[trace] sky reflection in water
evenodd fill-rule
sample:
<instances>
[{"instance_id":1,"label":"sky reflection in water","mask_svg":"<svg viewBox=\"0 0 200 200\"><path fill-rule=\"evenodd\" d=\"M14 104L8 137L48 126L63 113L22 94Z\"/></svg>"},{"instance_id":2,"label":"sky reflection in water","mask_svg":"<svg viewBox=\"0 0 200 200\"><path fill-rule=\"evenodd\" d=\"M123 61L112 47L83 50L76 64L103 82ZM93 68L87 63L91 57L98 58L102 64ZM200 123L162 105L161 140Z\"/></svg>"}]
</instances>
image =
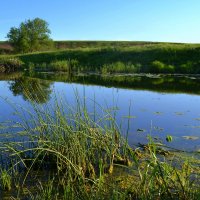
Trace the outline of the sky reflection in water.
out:
<instances>
[{"instance_id":1,"label":"sky reflection in water","mask_svg":"<svg viewBox=\"0 0 200 200\"><path fill-rule=\"evenodd\" d=\"M161 91L162 87L159 87L157 92L155 85L148 83L150 87L139 88L139 81L136 88L134 80L127 82L129 87L125 87L125 82L124 80L121 89L119 83L114 84L112 79L108 82L108 77L104 84L107 86L103 86L104 83L101 78L97 86L97 79L89 79L85 78L87 84L82 84L80 80L78 79L68 81L67 79L63 81L63 77L59 83L59 79L49 81L31 77L22 76L22 78L0 81L0 96L4 98L0 100L0 121L11 120L16 120L11 107L4 99L6 98L16 104L29 108L30 102L27 101L25 91L19 86L22 81L26 82L27 89L30 89L31 82L33 86L38 84L43 90L45 94L45 99L38 98L38 103L43 104L52 102L56 94L57 97L65 98L70 105L74 105L75 101L75 91L79 94L80 98L85 97L86 106L90 112L94 112L94 100L96 103L96 112L102 112L100 107L112 109L113 107L116 111L116 118L118 125L122 127L123 134L126 134L129 119L130 124L129 133L129 141L130 145L147 142L147 135L151 135L152 137L162 141L166 144L172 147L185 150L196 150L200 149L200 97L198 89L194 88L194 92L188 92L180 91L180 88L172 91L167 91L167 87L173 88L175 81L171 81L171 86L168 81L168 86ZM173 135L173 142L168 144L165 139L167 135ZM182 136L194 136L199 137L194 140L185 138ZM189 82L198 87L200 82L192 83L190 78ZM184 78L179 78L179 82L184 83L186 79ZM129 112L132 117L128 119ZM186 88L190 88L186 82ZM143 79L141 85L145 84ZM37 91L33 93L37 95Z\"/></svg>"}]
</instances>

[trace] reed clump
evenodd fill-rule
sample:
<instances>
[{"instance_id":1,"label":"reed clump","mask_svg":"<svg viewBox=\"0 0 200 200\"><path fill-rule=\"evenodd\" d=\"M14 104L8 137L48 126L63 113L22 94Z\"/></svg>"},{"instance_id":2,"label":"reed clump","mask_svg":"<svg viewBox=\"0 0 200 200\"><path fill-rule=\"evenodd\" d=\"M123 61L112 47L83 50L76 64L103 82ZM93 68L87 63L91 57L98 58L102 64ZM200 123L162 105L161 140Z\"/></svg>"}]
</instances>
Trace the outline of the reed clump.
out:
<instances>
[{"instance_id":1,"label":"reed clump","mask_svg":"<svg viewBox=\"0 0 200 200\"><path fill-rule=\"evenodd\" d=\"M175 154L168 159L165 155L158 155L159 150L151 138L149 138L148 152L139 147L135 149L130 147L127 140L122 137L112 114L102 108L103 112L101 117L94 112L89 112L85 105L76 93L76 106L72 107L63 100L58 100L55 96L55 102L43 105L36 105L36 100L32 98L32 94L27 92L30 98L32 107L27 110L23 106L17 109L14 107L18 116L17 121L12 123L12 127L7 127L8 130L14 130L13 140L1 142L1 155L3 163L3 167L1 175L1 190L18 190L17 194L12 193L13 199L60 199L127 199L198 199L200 193L199 182L200 171L198 168L200 161L196 159L185 161L181 155ZM36 182L32 185L28 184L30 179ZM38 175L45 173L45 175Z\"/></svg>"}]
</instances>

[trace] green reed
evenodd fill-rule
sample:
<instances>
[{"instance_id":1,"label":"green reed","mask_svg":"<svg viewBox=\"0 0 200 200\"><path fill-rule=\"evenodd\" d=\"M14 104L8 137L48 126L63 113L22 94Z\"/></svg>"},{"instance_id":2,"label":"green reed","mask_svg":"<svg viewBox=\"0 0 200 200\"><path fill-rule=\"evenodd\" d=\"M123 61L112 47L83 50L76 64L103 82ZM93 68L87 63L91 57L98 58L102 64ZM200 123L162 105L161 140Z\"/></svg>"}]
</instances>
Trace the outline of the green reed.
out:
<instances>
[{"instance_id":1,"label":"green reed","mask_svg":"<svg viewBox=\"0 0 200 200\"><path fill-rule=\"evenodd\" d=\"M13 140L1 142L1 156L5 163L2 167L0 179L1 181L1 190L12 190L19 192L12 192L13 199L72 199L183 199L198 199L200 192L199 184L198 180L200 175L199 160L193 160L185 161L179 154L173 154L169 157L165 156L161 156L158 152L165 152L166 150L160 150L156 145L151 137L149 137L149 143L142 148L131 148L128 143L128 130L124 139L115 121L116 110L104 109L96 102L93 113L90 113L86 105L86 99L82 100L79 94L75 90L75 106L70 105L63 99L55 97L53 103L38 105L36 97L33 97L29 90L27 93L32 106L28 109L22 106L10 104L13 108L18 118L7 130L9 136L9 129L14 129L15 135L10 134ZM97 115L96 110L102 109L102 116ZM33 179L34 185L28 182ZM119 168L121 173L116 173Z\"/></svg>"}]
</instances>

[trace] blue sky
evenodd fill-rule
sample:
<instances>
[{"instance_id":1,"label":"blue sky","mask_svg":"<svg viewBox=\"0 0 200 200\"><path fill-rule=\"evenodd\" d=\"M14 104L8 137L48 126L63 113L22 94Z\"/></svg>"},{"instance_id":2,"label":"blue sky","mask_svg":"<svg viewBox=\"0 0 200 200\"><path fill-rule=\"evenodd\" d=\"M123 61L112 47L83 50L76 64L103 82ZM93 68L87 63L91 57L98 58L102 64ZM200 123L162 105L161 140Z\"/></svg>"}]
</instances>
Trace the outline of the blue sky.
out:
<instances>
[{"instance_id":1,"label":"blue sky","mask_svg":"<svg viewBox=\"0 0 200 200\"><path fill-rule=\"evenodd\" d=\"M0 18L0 40L6 40L6 35L13 26L18 27L20 22L37 17L39 17L47 21L52 32L51 37L55 40L121 40L144 41L182 42L196 43L200 43L200 0L1 0L0 7L1 7Z\"/></svg>"}]
</instances>

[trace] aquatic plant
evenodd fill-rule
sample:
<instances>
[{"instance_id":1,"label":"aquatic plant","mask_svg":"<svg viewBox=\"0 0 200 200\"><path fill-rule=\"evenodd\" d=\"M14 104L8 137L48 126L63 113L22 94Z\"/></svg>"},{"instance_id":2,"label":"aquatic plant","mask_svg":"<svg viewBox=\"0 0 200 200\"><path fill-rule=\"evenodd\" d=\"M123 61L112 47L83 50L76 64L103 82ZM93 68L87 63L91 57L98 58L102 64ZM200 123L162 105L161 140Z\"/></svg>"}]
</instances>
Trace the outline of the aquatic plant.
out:
<instances>
[{"instance_id":1,"label":"aquatic plant","mask_svg":"<svg viewBox=\"0 0 200 200\"><path fill-rule=\"evenodd\" d=\"M198 185L198 179L200 175L200 171L197 167L200 161L195 159L185 160L183 156L158 147L151 137L149 137L149 143L143 146L132 148L128 145L127 135L123 138L112 114L96 103L95 107L93 112L89 112L86 106L84 97L82 101L79 95L75 93L76 106L73 107L61 98L59 101L55 95L53 103L42 105L38 105L32 100L30 90L26 92L29 94L32 107L28 110L22 106L16 108L15 104L13 108L18 117L16 123L6 128L8 133L10 129L16 134L10 134L13 140L2 142L0 147L2 159L10 168L11 175L7 176L8 172L3 169L3 177L5 188L10 188L10 182L18 178L19 182L22 187L11 186L18 190L16 198L41 199L150 199L198 199L200 192ZM96 105L102 110L102 116L96 115ZM37 181L33 186L29 186L29 179L33 179ZM38 174L46 172L43 176ZM116 173L119 168L121 173Z\"/></svg>"},{"instance_id":2,"label":"aquatic plant","mask_svg":"<svg viewBox=\"0 0 200 200\"><path fill-rule=\"evenodd\" d=\"M2 169L1 167L0 172L0 188L2 188L4 190L9 190L7 191L11 190L12 184L12 180L11 176L7 170L6 169Z\"/></svg>"}]
</instances>

